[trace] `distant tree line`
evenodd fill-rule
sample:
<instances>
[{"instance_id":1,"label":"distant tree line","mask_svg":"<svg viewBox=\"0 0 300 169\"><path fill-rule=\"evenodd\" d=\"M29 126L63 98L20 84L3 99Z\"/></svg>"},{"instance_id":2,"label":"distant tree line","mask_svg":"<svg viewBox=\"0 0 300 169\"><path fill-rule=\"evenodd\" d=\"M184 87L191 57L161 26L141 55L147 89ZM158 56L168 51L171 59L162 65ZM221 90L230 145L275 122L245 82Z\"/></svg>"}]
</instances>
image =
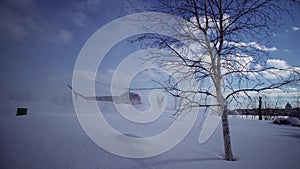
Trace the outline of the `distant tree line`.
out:
<instances>
[{"instance_id":1,"label":"distant tree line","mask_svg":"<svg viewBox=\"0 0 300 169\"><path fill-rule=\"evenodd\" d=\"M283 116L298 117L300 120L300 109L299 107L295 108L292 108L288 102L287 105L286 104L285 108L262 108L261 110L263 118L264 117L263 119L267 120L271 120L278 116ZM230 111L230 114L233 115L242 115L247 117L248 116L252 116L254 119L254 116L258 116L258 108L249 108L245 109L238 109L234 111Z\"/></svg>"}]
</instances>

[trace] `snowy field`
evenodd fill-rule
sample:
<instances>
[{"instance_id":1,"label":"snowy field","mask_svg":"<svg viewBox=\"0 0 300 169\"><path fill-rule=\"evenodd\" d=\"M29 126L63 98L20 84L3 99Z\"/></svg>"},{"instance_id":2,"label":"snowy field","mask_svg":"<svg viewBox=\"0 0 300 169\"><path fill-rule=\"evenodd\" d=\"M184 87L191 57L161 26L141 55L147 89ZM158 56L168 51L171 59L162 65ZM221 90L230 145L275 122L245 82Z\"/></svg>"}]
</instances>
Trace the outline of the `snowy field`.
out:
<instances>
[{"instance_id":1,"label":"snowy field","mask_svg":"<svg viewBox=\"0 0 300 169\"><path fill-rule=\"evenodd\" d=\"M157 168L166 169L181 169L185 168L192 169L224 169L283 169L287 168L292 169L300 169L300 127L277 125L273 124L269 121L246 120L235 117L230 117L230 122L233 152L237 161L230 162L223 160L223 143L221 130L220 126L209 140L203 144L198 144L198 139L201 128L201 117L198 116L197 123L189 134L181 143L171 150L158 156L142 159L123 158L109 153L97 146L86 134L81 127L72 106L66 107L56 105L49 103L13 102L3 104L3 108L0 112L0 168L3 169L139 169L144 168L153 169ZM165 128L173 119L166 115L160 119L157 125L153 130L160 128ZM16 107L28 107L28 115L15 117ZM116 123L122 125L118 120L120 117L114 113L108 113L107 118L117 119ZM109 108L111 103L105 103L107 113L115 110ZM137 135L144 134L138 129L136 129ZM124 125L120 128L124 129Z\"/></svg>"}]
</instances>

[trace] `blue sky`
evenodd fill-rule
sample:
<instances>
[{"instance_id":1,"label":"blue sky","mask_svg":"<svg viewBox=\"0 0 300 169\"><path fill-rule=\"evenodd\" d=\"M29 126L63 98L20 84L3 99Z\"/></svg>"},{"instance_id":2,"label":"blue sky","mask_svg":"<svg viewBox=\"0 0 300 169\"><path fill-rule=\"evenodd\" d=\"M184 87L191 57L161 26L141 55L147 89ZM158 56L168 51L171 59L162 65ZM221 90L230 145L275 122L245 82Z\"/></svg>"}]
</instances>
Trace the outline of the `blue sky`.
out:
<instances>
[{"instance_id":1,"label":"blue sky","mask_svg":"<svg viewBox=\"0 0 300 169\"><path fill-rule=\"evenodd\" d=\"M102 1L90 0L92 1L43 1L25 0L21 1L15 0L6 0L0 2L0 19L1 23L0 30L0 48L1 60L0 65L2 81L1 90L9 93L13 91L22 92L32 92L36 94L43 94L67 92L66 83L71 83L72 74L75 62L80 50L88 38L98 29L105 24L111 21L127 14L125 4L121 1L116 0Z\"/></svg>"},{"instance_id":2,"label":"blue sky","mask_svg":"<svg viewBox=\"0 0 300 169\"><path fill-rule=\"evenodd\" d=\"M104 25L115 19L126 15L130 13L127 9L127 1L113 0L89 0L85 1L79 0L68 1L58 0L45 1L37 0L2 0L0 3L0 50L1 60L0 64L1 86L1 92L8 96L14 93L30 93L34 96L53 95L62 95L69 92L66 86L67 83L71 83L73 70L76 59L82 47L87 40L93 33ZM283 18L283 25L275 32L271 38L274 42L270 47L276 47L275 51L270 52L270 57L276 59L285 60L289 65L296 66L300 65L300 58L299 54L300 50L300 13L298 8L293 13L295 17L294 21L288 17ZM114 61L113 54L118 55L118 52L112 51L110 56L108 56L108 63L110 58ZM109 69L109 64L104 64ZM134 47L128 50L134 49Z\"/></svg>"}]
</instances>

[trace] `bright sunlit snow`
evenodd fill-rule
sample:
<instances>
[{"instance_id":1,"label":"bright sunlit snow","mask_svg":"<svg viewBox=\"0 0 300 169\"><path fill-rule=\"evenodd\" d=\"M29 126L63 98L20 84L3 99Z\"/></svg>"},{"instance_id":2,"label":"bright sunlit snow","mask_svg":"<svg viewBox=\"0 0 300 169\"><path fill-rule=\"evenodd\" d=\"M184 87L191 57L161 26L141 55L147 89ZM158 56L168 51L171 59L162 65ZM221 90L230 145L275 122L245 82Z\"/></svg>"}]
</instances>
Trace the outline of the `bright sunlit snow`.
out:
<instances>
[{"instance_id":1,"label":"bright sunlit snow","mask_svg":"<svg viewBox=\"0 0 300 169\"><path fill-rule=\"evenodd\" d=\"M234 155L237 161L230 162L223 160L223 143L221 130L220 126L209 140L203 144L198 144L198 138L201 128L201 121L202 113L198 117L197 122L187 137L178 145L173 149L161 155L150 158L140 159L125 158L116 156L105 151L96 145L86 134L81 127L77 119L76 114L71 106L58 106L51 103L39 102L9 102L10 105L16 107L27 105L28 109L28 115L22 116L15 116L15 110L12 108L7 108L7 113L1 113L0 120L0 165L2 169L26 169L43 168L48 169L62 168L67 169L98 168L113 169L117 168L122 169L159 168L163 169L186 168L194 169L205 168L251 169L255 168L266 169L280 169L285 168L296 169L300 167L298 162L300 153L300 128L298 127L272 124L272 121L265 121L247 120L231 116L230 119L230 124L232 136L232 142ZM161 128L164 129L174 120L170 112L164 113L160 119L153 126L141 128L132 125L123 125L126 123L115 111L112 107L112 103L101 103L100 106L104 111L106 117L116 129L131 137L143 137L157 134Z\"/></svg>"}]
</instances>

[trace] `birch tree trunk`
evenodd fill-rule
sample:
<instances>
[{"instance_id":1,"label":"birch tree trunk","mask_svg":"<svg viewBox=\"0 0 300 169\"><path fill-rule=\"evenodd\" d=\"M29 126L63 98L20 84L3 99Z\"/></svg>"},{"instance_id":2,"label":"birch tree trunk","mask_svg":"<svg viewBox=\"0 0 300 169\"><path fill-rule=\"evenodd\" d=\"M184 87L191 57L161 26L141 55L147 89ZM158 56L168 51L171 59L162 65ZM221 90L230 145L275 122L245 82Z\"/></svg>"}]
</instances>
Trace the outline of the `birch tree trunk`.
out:
<instances>
[{"instance_id":1,"label":"birch tree trunk","mask_svg":"<svg viewBox=\"0 0 300 169\"><path fill-rule=\"evenodd\" d=\"M230 134L228 118L228 112L226 106L225 107L223 111L222 117L222 121L223 137L224 143L225 159L229 161L233 161L234 160L233 157L231 145L231 141Z\"/></svg>"}]
</instances>

